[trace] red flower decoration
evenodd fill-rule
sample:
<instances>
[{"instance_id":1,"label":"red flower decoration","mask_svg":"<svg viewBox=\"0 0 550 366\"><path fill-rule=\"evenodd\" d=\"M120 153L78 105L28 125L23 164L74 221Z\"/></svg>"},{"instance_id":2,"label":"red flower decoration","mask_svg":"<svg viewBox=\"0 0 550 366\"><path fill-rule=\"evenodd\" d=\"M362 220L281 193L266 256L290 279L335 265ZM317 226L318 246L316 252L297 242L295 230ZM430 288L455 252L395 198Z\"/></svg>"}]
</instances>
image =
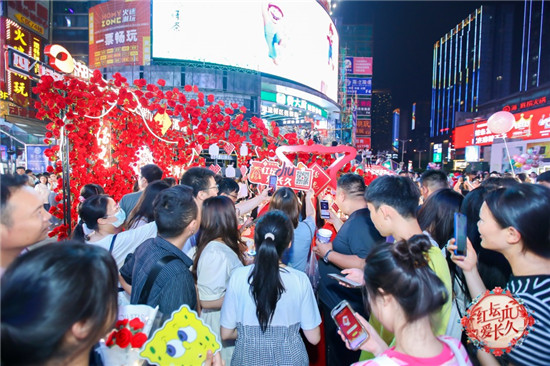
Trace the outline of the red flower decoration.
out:
<instances>
[{"instance_id":1,"label":"red flower decoration","mask_svg":"<svg viewBox=\"0 0 550 366\"><path fill-rule=\"evenodd\" d=\"M131 347L134 348L141 348L146 341L147 341L147 337L144 333L140 332L136 334L135 334L132 339L131 342Z\"/></svg>"},{"instance_id":2,"label":"red flower decoration","mask_svg":"<svg viewBox=\"0 0 550 366\"><path fill-rule=\"evenodd\" d=\"M161 86L162 87L164 87L166 85L166 81L162 79L159 79L157 82L157 84Z\"/></svg>"},{"instance_id":3,"label":"red flower decoration","mask_svg":"<svg viewBox=\"0 0 550 366\"><path fill-rule=\"evenodd\" d=\"M115 337L116 341L116 345L120 347L120 348L124 348L128 346L130 343L132 339L132 333L126 328L122 328L121 330L117 332Z\"/></svg>"},{"instance_id":4,"label":"red flower decoration","mask_svg":"<svg viewBox=\"0 0 550 366\"><path fill-rule=\"evenodd\" d=\"M129 321L129 325L132 329L136 331L141 329L144 327L144 323L138 318L137 317Z\"/></svg>"},{"instance_id":5,"label":"red flower decoration","mask_svg":"<svg viewBox=\"0 0 550 366\"><path fill-rule=\"evenodd\" d=\"M106 346L110 347L113 346L114 346L114 337L116 333L116 331L112 331L108 336L106 342Z\"/></svg>"},{"instance_id":6,"label":"red flower decoration","mask_svg":"<svg viewBox=\"0 0 550 366\"><path fill-rule=\"evenodd\" d=\"M122 320L118 320L115 325L115 328L118 329L124 328L128 323L128 319L124 319Z\"/></svg>"}]
</instances>

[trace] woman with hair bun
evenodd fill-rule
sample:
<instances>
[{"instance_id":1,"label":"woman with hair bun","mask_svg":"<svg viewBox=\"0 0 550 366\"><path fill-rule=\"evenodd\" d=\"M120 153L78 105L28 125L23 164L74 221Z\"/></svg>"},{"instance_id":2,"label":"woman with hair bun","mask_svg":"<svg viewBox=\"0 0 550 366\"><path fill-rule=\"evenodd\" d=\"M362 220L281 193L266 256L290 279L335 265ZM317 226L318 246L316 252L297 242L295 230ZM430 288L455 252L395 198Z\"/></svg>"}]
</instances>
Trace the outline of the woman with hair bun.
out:
<instances>
[{"instance_id":1,"label":"woman with hair bun","mask_svg":"<svg viewBox=\"0 0 550 366\"><path fill-rule=\"evenodd\" d=\"M449 295L443 283L428 265L427 254L432 244L426 235L415 235L408 240L391 245L380 245L375 247L367 258L364 273L364 294L368 301L371 311L387 330L395 334L395 346L390 349L371 325L357 313L355 314L369 334L366 342L361 346L362 350L373 353L376 357L371 360L355 363L354 366L399 365L437 365L452 366L472 365L465 349L458 340L447 336L435 337L429 317L441 308L446 302Z\"/></svg>"},{"instance_id":2,"label":"woman with hair bun","mask_svg":"<svg viewBox=\"0 0 550 366\"><path fill-rule=\"evenodd\" d=\"M306 274L283 264L280 258L292 241L294 229L291 221L282 211L274 210L266 213L257 223L254 236L257 252L255 264L235 269L229 281L221 312L221 339L236 339L235 348L231 362L232 365L285 365L308 366L309 362L305 346L299 332L302 328L305 338L312 344L317 344L320 339L320 315L310 282Z\"/></svg>"}]
</instances>

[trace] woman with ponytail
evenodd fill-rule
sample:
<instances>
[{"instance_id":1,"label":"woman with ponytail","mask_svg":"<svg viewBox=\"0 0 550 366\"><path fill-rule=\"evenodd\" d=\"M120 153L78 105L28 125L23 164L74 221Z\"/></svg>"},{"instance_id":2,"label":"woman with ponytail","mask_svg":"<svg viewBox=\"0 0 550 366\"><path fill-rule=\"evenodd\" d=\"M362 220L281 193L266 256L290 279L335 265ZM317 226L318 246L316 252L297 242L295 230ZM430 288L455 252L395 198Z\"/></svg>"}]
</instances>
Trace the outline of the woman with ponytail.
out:
<instances>
[{"instance_id":1,"label":"woman with ponytail","mask_svg":"<svg viewBox=\"0 0 550 366\"><path fill-rule=\"evenodd\" d=\"M439 310L446 302L449 295L442 280L429 268L427 254L432 245L426 235L415 235L406 241L400 241L393 245L380 245L375 247L367 258L364 273L364 293L371 311L387 330L395 334L395 346L390 348L367 321L358 314L355 314L369 334L367 341L361 345L361 349L373 353L376 357L370 360L356 363L353 366L402 365L433 365L456 366L472 365L465 350L459 340L446 336L435 337L429 317Z\"/></svg>"},{"instance_id":2,"label":"woman with ponytail","mask_svg":"<svg viewBox=\"0 0 550 366\"><path fill-rule=\"evenodd\" d=\"M236 269L231 276L225 296L221 312L221 339L236 339L235 350L231 361L231 365L288 365L307 366L309 362L305 346L299 332L301 328L307 340L314 345L320 341L320 326L321 320L316 301L308 277L302 272L286 266L281 261L281 256L293 240L294 227L290 219L282 211L274 210L265 214L256 225L254 238L257 251L255 264Z\"/></svg>"}]
</instances>

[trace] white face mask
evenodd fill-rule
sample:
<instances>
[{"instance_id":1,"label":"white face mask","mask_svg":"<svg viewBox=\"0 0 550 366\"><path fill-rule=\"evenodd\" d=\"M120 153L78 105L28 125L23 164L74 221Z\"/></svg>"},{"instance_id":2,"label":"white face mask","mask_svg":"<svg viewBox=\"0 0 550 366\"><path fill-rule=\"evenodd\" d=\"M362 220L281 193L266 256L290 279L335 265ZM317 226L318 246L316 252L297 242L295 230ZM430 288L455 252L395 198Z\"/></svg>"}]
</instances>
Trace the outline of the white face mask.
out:
<instances>
[{"instance_id":1,"label":"white face mask","mask_svg":"<svg viewBox=\"0 0 550 366\"><path fill-rule=\"evenodd\" d=\"M114 217L113 216L117 218L117 220L111 224L116 228L120 227L124 222L126 218L126 214L124 210L121 207L118 212L113 215L108 216L110 217Z\"/></svg>"}]
</instances>

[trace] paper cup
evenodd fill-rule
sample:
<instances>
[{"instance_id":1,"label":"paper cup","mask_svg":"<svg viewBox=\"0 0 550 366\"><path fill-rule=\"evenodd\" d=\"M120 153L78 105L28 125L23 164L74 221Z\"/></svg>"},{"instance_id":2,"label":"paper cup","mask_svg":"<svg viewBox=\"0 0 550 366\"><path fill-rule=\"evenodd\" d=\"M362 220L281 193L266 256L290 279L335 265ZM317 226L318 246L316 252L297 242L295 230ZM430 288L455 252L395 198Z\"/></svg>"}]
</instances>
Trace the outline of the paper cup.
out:
<instances>
[{"instance_id":1,"label":"paper cup","mask_svg":"<svg viewBox=\"0 0 550 366\"><path fill-rule=\"evenodd\" d=\"M322 243L327 243L329 242L333 232L327 229L319 229L317 233L317 239Z\"/></svg>"}]
</instances>

